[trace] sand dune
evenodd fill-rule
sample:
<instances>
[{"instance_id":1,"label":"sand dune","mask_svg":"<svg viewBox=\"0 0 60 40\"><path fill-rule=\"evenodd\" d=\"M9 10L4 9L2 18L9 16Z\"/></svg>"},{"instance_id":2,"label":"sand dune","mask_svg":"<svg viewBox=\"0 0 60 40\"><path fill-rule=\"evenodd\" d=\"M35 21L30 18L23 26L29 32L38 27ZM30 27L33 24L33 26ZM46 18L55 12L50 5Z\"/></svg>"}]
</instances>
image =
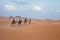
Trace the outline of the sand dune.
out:
<instances>
[{"instance_id":1,"label":"sand dune","mask_svg":"<svg viewBox=\"0 0 60 40\"><path fill-rule=\"evenodd\" d=\"M10 20L11 21L9 18L1 18L0 23L0 40L60 40L60 21L54 21L50 20L52 21L48 20L50 21L42 20L44 21L40 20L32 20L32 23L30 24L23 24L20 26L19 26L16 24L15 26L11 26ZM3 21L3 19L4 19L4 20Z\"/></svg>"}]
</instances>

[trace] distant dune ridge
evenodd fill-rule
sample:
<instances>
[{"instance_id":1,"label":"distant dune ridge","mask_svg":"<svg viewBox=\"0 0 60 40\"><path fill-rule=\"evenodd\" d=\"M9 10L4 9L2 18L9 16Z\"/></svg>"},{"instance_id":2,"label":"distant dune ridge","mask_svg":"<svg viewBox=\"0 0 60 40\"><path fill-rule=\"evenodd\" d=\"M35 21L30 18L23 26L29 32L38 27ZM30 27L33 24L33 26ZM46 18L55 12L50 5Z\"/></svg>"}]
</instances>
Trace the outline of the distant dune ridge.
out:
<instances>
[{"instance_id":1,"label":"distant dune ridge","mask_svg":"<svg viewBox=\"0 0 60 40\"><path fill-rule=\"evenodd\" d=\"M37 20L33 19L32 18L32 23L30 24L28 23L26 24L22 23L19 27L17 23L16 25L12 27L11 25L12 17L11 18L7 17L0 16L0 40L60 40L60 20L39 20L35 19ZM18 20L18 18L14 18L17 20ZM23 17L22 20L24 20Z\"/></svg>"}]
</instances>

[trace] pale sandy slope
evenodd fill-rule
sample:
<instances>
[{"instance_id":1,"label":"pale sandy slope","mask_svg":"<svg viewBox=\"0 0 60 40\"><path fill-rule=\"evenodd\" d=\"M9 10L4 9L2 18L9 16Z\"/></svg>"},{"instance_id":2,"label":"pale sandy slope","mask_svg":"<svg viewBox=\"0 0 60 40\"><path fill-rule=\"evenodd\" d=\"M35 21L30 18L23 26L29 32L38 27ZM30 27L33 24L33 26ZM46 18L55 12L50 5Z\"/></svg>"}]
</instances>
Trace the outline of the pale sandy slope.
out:
<instances>
[{"instance_id":1,"label":"pale sandy slope","mask_svg":"<svg viewBox=\"0 0 60 40\"><path fill-rule=\"evenodd\" d=\"M56 23L52 22L52 23L49 21L43 21L33 20L31 24L23 24L20 26L16 25L11 27L10 23L9 20L10 22L9 17L6 22L6 20L0 21L0 40L60 40L60 23Z\"/></svg>"}]
</instances>

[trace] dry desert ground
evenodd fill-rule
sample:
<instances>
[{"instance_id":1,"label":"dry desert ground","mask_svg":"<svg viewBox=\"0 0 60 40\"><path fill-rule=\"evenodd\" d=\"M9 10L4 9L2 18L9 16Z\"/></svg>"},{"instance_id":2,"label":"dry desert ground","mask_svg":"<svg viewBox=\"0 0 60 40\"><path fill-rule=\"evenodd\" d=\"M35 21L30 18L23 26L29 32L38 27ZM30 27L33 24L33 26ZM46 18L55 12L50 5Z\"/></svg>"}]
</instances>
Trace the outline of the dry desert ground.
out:
<instances>
[{"instance_id":1,"label":"dry desert ground","mask_svg":"<svg viewBox=\"0 0 60 40\"><path fill-rule=\"evenodd\" d=\"M10 18L4 17L0 17L0 40L60 40L60 20L35 20L33 19L31 24L27 23L28 24L21 24L19 27L17 24L13 26L11 26L11 22Z\"/></svg>"}]
</instances>

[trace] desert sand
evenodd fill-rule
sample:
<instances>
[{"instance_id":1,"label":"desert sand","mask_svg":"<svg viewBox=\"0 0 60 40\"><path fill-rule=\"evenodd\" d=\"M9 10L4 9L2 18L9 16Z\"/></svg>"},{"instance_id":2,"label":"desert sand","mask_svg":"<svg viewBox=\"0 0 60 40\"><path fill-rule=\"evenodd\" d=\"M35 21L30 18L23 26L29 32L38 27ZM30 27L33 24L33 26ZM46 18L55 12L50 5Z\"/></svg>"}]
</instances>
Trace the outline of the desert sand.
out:
<instances>
[{"instance_id":1,"label":"desert sand","mask_svg":"<svg viewBox=\"0 0 60 40\"><path fill-rule=\"evenodd\" d=\"M58 20L32 20L32 23L30 24L26 23L28 24L21 24L19 27L17 24L13 26L11 26L11 19L6 17L0 17L0 40L60 40L60 21Z\"/></svg>"}]
</instances>

